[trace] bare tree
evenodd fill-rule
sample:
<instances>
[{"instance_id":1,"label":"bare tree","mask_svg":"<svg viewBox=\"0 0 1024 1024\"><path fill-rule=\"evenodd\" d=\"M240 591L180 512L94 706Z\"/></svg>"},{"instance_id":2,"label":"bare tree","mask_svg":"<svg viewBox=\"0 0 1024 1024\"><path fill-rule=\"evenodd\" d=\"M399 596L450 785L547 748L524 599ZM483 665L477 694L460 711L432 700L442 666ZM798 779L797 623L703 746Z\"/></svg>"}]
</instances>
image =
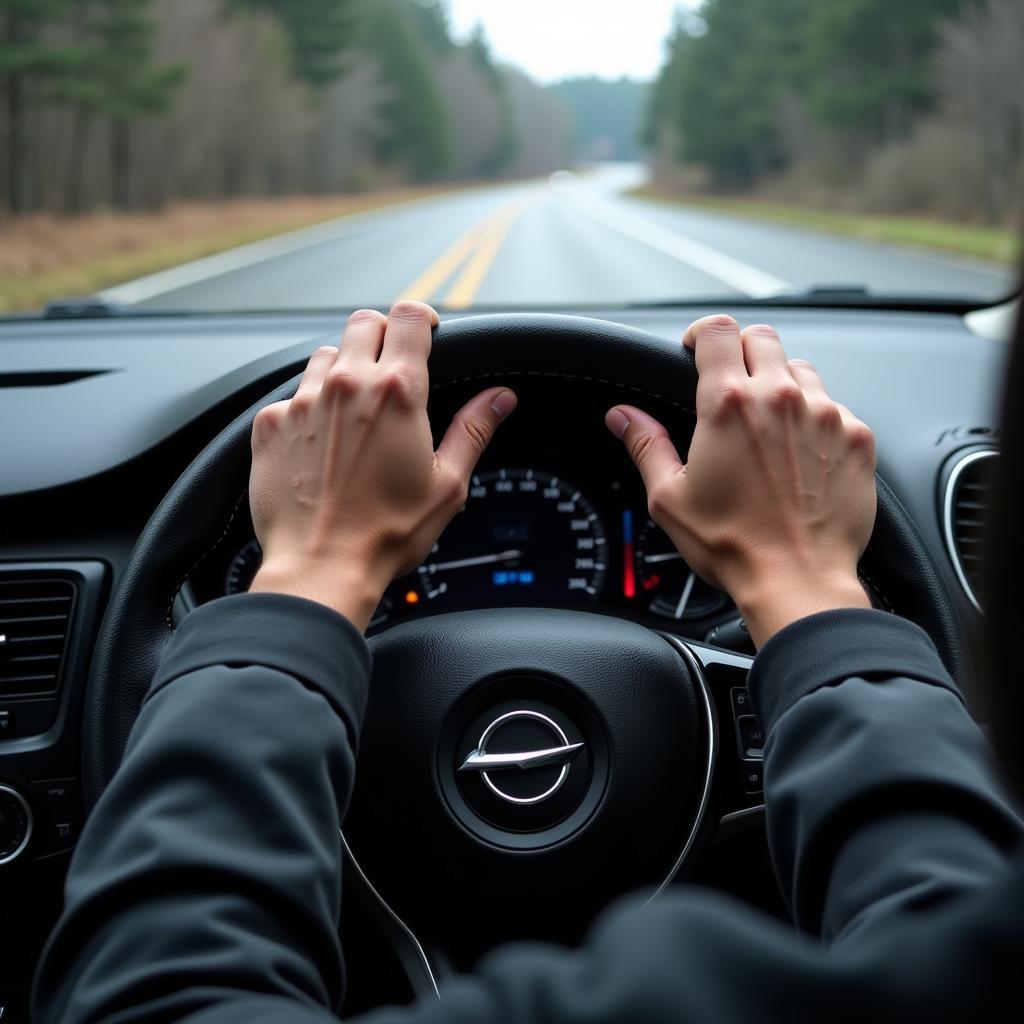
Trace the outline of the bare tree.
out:
<instances>
[{"instance_id":1,"label":"bare tree","mask_svg":"<svg viewBox=\"0 0 1024 1024\"><path fill-rule=\"evenodd\" d=\"M988 0L968 8L961 17L942 26L938 65L945 106L980 150L986 213L992 222L1003 222L1017 210L1024 181L1024 4L1019 0Z\"/></svg>"}]
</instances>

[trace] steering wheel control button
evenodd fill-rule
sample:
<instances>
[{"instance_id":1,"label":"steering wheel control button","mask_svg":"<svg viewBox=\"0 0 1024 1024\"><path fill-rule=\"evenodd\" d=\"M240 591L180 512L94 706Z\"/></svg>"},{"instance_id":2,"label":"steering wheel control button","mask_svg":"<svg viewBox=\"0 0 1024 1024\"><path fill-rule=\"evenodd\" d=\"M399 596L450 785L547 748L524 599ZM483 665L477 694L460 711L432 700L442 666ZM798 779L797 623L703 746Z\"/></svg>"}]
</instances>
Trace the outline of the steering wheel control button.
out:
<instances>
[{"instance_id":1,"label":"steering wheel control button","mask_svg":"<svg viewBox=\"0 0 1024 1024\"><path fill-rule=\"evenodd\" d=\"M749 693L746 687L733 687L730 691L734 716L747 715L752 714L752 708L750 702Z\"/></svg>"},{"instance_id":2,"label":"steering wheel control button","mask_svg":"<svg viewBox=\"0 0 1024 1024\"><path fill-rule=\"evenodd\" d=\"M762 763L757 761L750 761L743 764L742 781L745 792L749 795L758 794L763 791L763 770Z\"/></svg>"},{"instance_id":3,"label":"steering wheel control button","mask_svg":"<svg viewBox=\"0 0 1024 1024\"><path fill-rule=\"evenodd\" d=\"M736 721L740 754L743 759L763 759L764 735L760 725L755 716L751 715L742 715Z\"/></svg>"},{"instance_id":4,"label":"steering wheel control button","mask_svg":"<svg viewBox=\"0 0 1024 1024\"><path fill-rule=\"evenodd\" d=\"M563 784L568 776L571 762L584 746L583 742L570 743L566 734L551 718L536 711L518 710L499 715L485 730L476 748L466 758L458 771L478 771L481 778L493 793L513 804L536 804L551 797Z\"/></svg>"},{"instance_id":5,"label":"steering wheel control button","mask_svg":"<svg viewBox=\"0 0 1024 1024\"><path fill-rule=\"evenodd\" d=\"M0 784L0 865L8 864L21 855L28 845L33 832L33 815L29 805L21 793L9 786Z\"/></svg>"}]
</instances>

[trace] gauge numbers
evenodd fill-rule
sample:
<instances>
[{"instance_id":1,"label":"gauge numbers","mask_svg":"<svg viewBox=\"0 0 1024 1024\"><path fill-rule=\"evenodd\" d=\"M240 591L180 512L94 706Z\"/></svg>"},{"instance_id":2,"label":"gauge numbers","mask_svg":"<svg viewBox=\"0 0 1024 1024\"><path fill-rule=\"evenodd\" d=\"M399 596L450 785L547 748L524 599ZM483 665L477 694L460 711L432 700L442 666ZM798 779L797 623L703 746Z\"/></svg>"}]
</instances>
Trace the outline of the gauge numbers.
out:
<instances>
[{"instance_id":1,"label":"gauge numbers","mask_svg":"<svg viewBox=\"0 0 1024 1024\"><path fill-rule=\"evenodd\" d=\"M465 507L451 523L416 574L422 596L428 602L453 604L534 603L587 603L602 591L606 574L607 546L604 528L590 501L569 482L538 470L526 468L501 468L473 475Z\"/></svg>"}]
</instances>

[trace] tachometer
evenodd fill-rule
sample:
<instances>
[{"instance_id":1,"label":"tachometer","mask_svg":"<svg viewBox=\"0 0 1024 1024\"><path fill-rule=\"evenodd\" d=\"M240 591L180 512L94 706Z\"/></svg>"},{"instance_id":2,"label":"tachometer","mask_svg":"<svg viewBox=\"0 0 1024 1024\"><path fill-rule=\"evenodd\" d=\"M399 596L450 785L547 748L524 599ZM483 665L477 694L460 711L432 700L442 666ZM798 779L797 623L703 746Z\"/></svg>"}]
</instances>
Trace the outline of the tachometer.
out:
<instances>
[{"instance_id":1,"label":"tachometer","mask_svg":"<svg viewBox=\"0 0 1024 1024\"><path fill-rule=\"evenodd\" d=\"M725 607L727 600L723 593L707 584L690 569L669 538L651 519L647 520L636 537L635 556L636 597L646 602L649 610L656 615L677 620L694 619L710 615Z\"/></svg>"},{"instance_id":2,"label":"tachometer","mask_svg":"<svg viewBox=\"0 0 1024 1024\"><path fill-rule=\"evenodd\" d=\"M606 537L600 518L581 491L562 479L534 469L504 468L475 474L464 509L456 516L416 574L423 598L428 602L463 604L589 602L601 592L606 574Z\"/></svg>"}]
</instances>

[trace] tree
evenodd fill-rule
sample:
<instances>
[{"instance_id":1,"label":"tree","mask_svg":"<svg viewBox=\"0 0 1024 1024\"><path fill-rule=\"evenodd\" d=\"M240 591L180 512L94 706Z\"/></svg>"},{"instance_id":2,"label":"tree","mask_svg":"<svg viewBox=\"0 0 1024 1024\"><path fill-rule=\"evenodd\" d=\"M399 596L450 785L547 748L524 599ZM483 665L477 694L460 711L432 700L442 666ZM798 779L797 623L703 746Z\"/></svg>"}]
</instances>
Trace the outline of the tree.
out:
<instances>
[{"instance_id":1,"label":"tree","mask_svg":"<svg viewBox=\"0 0 1024 1024\"><path fill-rule=\"evenodd\" d=\"M354 0L228 0L228 10L242 8L270 13L282 26L290 39L294 76L316 88L323 88L341 76L345 68L345 52L350 45L356 21Z\"/></svg>"},{"instance_id":2,"label":"tree","mask_svg":"<svg viewBox=\"0 0 1024 1024\"><path fill-rule=\"evenodd\" d=\"M452 155L451 124L431 64L431 55L415 30L408 0L364 0L359 35L361 46L377 63L381 76L392 92L386 112L390 130L378 145L378 155L384 162L404 165L416 180L436 179L450 167Z\"/></svg>"},{"instance_id":3,"label":"tree","mask_svg":"<svg viewBox=\"0 0 1024 1024\"><path fill-rule=\"evenodd\" d=\"M940 25L939 76L946 112L966 137L972 139L980 155L985 213L992 223L1006 222L1016 211L1015 204L1021 204L1024 183L1024 7L1019 0L992 0L970 6L959 18Z\"/></svg>"},{"instance_id":4,"label":"tree","mask_svg":"<svg viewBox=\"0 0 1024 1024\"><path fill-rule=\"evenodd\" d=\"M849 157L856 159L867 147L900 139L908 134L915 120L934 105L936 97L932 64L940 22L964 5L959 0L831 0L826 3L812 3L807 10L804 24L808 93L812 109L819 123L828 127L845 146Z\"/></svg>"},{"instance_id":5,"label":"tree","mask_svg":"<svg viewBox=\"0 0 1024 1024\"><path fill-rule=\"evenodd\" d=\"M71 48L46 38L46 29L68 15L69 0L0 0L0 85L3 91L6 126L6 157L7 172L4 189L8 209L15 214L29 209L32 202L28 177L28 145L27 120L30 88L54 82L64 75L75 56Z\"/></svg>"}]
</instances>

